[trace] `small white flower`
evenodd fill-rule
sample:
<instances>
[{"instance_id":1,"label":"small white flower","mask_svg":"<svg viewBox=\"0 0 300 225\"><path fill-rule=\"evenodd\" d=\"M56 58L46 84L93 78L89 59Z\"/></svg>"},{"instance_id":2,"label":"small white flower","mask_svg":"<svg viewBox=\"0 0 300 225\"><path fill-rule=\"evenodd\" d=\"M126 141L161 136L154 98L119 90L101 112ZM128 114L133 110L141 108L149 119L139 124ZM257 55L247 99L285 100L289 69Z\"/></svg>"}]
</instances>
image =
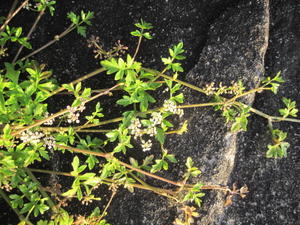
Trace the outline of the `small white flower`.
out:
<instances>
[{"instance_id":1,"label":"small white flower","mask_svg":"<svg viewBox=\"0 0 300 225\"><path fill-rule=\"evenodd\" d=\"M151 126L153 127L148 127L146 130L146 134L147 134L151 137L155 136L157 133L156 127L155 127Z\"/></svg>"},{"instance_id":2,"label":"small white flower","mask_svg":"<svg viewBox=\"0 0 300 225\"><path fill-rule=\"evenodd\" d=\"M163 119L162 114L159 112L153 112L152 114L151 112L151 117L153 117L149 120L153 123L153 126L160 125L162 123Z\"/></svg>"},{"instance_id":3,"label":"small white flower","mask_svg":"<svg viewBox=\"0 0 300 225\"><path fill-rule=\"evenodd\" d=\"M48 136L44 138L43 137L44 147L46 147L51 150L52 149L53 149L56 143L55 138L52 136Z\"/></svg>"},{"instance_id":4,"label":"small white flower","mask_svg":"<svg viewBox=\"0 0 300 225\"><path fill-rule=\"evenodd\" d=\"M45 125L51 125L49 126L53 125L53 124L55 120L55 118L51 119L43 123ZM50 116L48 112L47 111L44 115L45 118L49 118L48 117L53 115L54 114L50 114Z\"/></svg>"},{"instance_id":5,"label":"small white flower","mask_svg":"<svg viewBox=\"0 0 300 225\"><path fill-rule=\"evenodd\" d=\"M184 113L183 109L178 109L176 103L174 101L170 100L165 100L163 105L164 109L164 111L179 115L181 117L182 117Z\"/></svg>"},{"instance_id":6,"label":"small white flower","mask_svg":"<svg viewBox=\"0 0 300 225\"><path fill-rule=\"evenodd\" d=\"M152 145L152 141L150 140L146 141L142 139L141 142L141 146L144 152L151 150Z\"/></svg>"},{"instance_id":7,"label":"small white flower","mask_svg":"<svg viewBox=\"0 0 300 225\"><path fill-rule=\"evenodd\" d=\"M137 118L136 117L128 128L129 129L131 130L131 134L135 136L134 137L136 140L137 138L142 136L143 134L143 130L141 129L142 125L139 119Z\"/></svg>"},{"instance_id":8,"label":"small white flower","mask_svg":"<svg viewBox=\"0 0 300 225\"><path fill-rule=\"evenodd\" d=\"M67 110L70 112L67 114L67 122L70 123L80 123L80 122L79 118L80 114L79 112L83 112L85 109L86 108L84 103L80 103L82 104L76 107L67 106Z\"/></svg>"},{"instance_id":9,"label":"small white flower","mask_svg":"<svg viewBox=\"0 0 300 225\"><path fill-rule=\"evenodd\" d=\"M21 141L26 142L33 144L37 144L37 143L41 142L41 140L45 135L44 133L40 132L33 132L29 130L27 131L25 131L20 134L21 135L20 138Z\"/></svg>"}]
</instances>

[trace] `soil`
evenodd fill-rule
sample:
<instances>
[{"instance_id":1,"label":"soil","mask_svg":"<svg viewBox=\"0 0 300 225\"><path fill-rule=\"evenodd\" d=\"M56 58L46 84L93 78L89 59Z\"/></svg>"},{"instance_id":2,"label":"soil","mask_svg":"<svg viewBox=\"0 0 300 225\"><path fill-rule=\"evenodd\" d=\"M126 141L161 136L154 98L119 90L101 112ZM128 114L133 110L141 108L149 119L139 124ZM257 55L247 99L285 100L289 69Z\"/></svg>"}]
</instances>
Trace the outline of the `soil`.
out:
<instances>
[{"instance_id":1,"label":"soil","mask_svg":"<svg viewBox=\"0 0 300 225\"><path fill-rule=\"evenodd\" d=\"M70 0L57 2L55 16L46 15L42 19L32 37L31 42L34 49L49 41L68 26L67 12L93 11L95 15L92 26L88 27L87 38L92 35L99 36L105 48L110 48L118 39L129 48L129 52L133 53L136 46L136 39L130 36L130 32L136 28L132 25L142 19L153 24L153 40L143 42L138 58L145 66L159 70L163 67L160 58L168 55L168 48L183 40L187 58L183 65L185 72L178 78L201 87L211 82L228 84L232 81L242 80L248 88L257 86L264 77L273 76L280 70L285 81L277 94L263 93L250 96L242 100L269 115L278 115L278 109L283 107L281 97L285 96L294 100L300 105L299 28L298 24L300 3L294 0L184 0L130 0L124 1L84 0ZM273 126L288 132L288 142L292 145L288 150L288 157L281 159L266 159L265 154L270 138L266 120L257 116L250 116L248 131L235 134L231 133L220 113L210 108L196 108L191 110L186 110L184 117L180 122L187 120L189 124L189 132L181 136L169 136L166 146L176 157L182 165L173 166L162 176L174 180L179 180L184 170L184 162L188 156L193 156L196 165L202 170L201 178L193 181L232 186L235 182L239 187L245 184L249 187L250 192L245 199L236 198L231 206L224 207L224 194L217 192L206 192L199 218L195 220L195 224L204 225L257 225L262 224L271 225L300 225L300 176L300 125L295 123L278 123ZM113 225L171 225L180 212L177 207L166 199L146 191L136 190L133 194L121 188L108 211L107 221ZM33 58L42 63L46 63L48 68L52 68L55 77L59 83L67 83L100 67L99 60L94 60L92 50L88 48L86 40L73 32ZM44 166L67 172L70 168L69 163L72 156L53 153L54 160L48 164L35 166ZM85 86L95 89L110 87L114 82L111 76L101 74L84 82ZM0 198L0 224L18 224L16 217ZM27 30L34 21L35 13L23 11L11 22L16 26L22 26ZM120 115L120 109L111 103L111 99L104 99L100 101L105 109L106 120ZM55 112L69 104L71 100L62 95L49 101L50 111ZM206 97L184 88L187 103L196 103L207 101ZM77 204L68 210L74 214L84 214L97 205L93 204L87 207ZM6 15L11 3L7 1L0 1L0 15ZM71 181L64 178L58 178L59 182L67 187ZM46 176L39 176L40 180L47 186L50 178ZM141 157L138 151L130 154ZM153 149L153 153L158 154L159 149ZM87 113L94 107L92 103ZM30 52L24 50L23 55Z\"/></svg>"}]
</instances>

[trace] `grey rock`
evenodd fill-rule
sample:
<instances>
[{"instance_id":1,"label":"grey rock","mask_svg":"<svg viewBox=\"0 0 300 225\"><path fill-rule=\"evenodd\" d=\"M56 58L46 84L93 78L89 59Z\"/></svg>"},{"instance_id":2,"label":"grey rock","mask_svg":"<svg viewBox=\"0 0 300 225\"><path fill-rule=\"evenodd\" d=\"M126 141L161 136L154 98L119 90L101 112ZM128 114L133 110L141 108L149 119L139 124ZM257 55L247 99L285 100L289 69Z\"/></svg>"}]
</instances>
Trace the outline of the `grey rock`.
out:
<instances>
[{"instance_id":1,"label":"grey rock","mask_svg":"<svg viewBox=\"0 0 300 225\"><path fill-rule=\"evenodd\" d=\"M273 127L288 132L288 142L292 145L289 149L287 158L275 160L265 158L265 153L267 148L267 144L270 143L270 134L266 126L266 121L256 116L251 119L249 131L241 135L238 142L238 149L236 157L236 162L231 177L230 182L236 181L241 184L245 183L249 185L250 192L248 197L242 201L238 201L227 209L224 214L216 224L227 225L231 224L240 225L252 224L281 225L293 225L300 224L300 197L299 193L300 187L300 126L296 123L274 123ZM270 1L270 36L269 45L266 56L266 76L274 76L278 71L282 71L283 79L286 81L280 88L277 96L269 93L263 93L258 95L255 100L254 107L259 109L271 115L279 115L277 110L284 107L280 99L284 96L295 100L299 108L300 100L299 94L300 86L299 73L300 69L299 64L300 59L299 48L299 2L295 1L275 1Z\"/></svg>"},{"instance_id":2,"label":"grey rock","mask_svg":"<svg viewBox=\"0 0 300 225\"><path fill-rule=\"evenodd\" d=\"M226 85L230 85L231 81L242 80L249 89L257 86L264 73L264 56L267 48L268 38L269 16L269 5L268 1L248 1L226 11L212 24L208 36L207 42L201 54L198 62L192 70L187 74L187 81L199 87L203 87L208 83L213 82L217 83L222 82ZM234 163L237 147L237 134L231 133L229 128L225 125L224 120L219 113L210 108L195 108L187 113L186 118L189 122L189 132L181 137L174 137L169 142L169 147L181 160L191 155L203 173L201 180L207 184L217 184L226 185L230 176ZM200 219L196 224L213 224L217 217L222 214L224 207L224 195L221 193L215 193L211 192L208 196L203 206L203 212ZM202 95L193 91L186 90L186 94L187 102L194 103L205 102L206 98ZM253 101L254 97L253 95L244 100L247 104L251 105Z\"/></svg>"}]
</instances>

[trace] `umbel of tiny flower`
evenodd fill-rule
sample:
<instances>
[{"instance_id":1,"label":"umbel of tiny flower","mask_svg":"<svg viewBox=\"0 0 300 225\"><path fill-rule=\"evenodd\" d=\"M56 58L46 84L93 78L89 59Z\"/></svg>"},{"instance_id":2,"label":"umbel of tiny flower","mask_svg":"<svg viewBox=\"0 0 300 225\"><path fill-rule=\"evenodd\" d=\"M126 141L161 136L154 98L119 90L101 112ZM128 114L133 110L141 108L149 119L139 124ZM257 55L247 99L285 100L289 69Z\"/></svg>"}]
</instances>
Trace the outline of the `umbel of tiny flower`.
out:
<instances>
[{"instance_id":1,"label":"umbel of tiny flower","mask_svg":"<svg viewBox=\"0 0 300 225\"><path fill-rule=\"evenodd\" d=\"M9 185L11 184L6 183L4 184L1 186L0 185L0 189L2 189L8 192L10 192L13 188Z\"/></svg>"},{"instance_id":2,"label":"umbel of tiny flower","mask_svg":"<svg viewBox=\"0 0 300 225\"><path fill-rule=\"evenodd\" d=\"M150 139L146 141L142 139L141 140L141 146L144 152L149 151L151 150L152 146L152 141Z\"/></svg>"},{"instance_id":3,"label":"umbel of tiny flower","mask_svg":"<svg viewBox=\"0 0 300 225\"><path fill-rule=\"evenodd\" d=\"M49 150L54 149L54 147L56 143L55 138L52 136L48 136L43 139L44 143L43 147L44 145L44 147L48 147Z\"/></svg>"},{"instance_id":4,"label":"umbel of tiny flower","mask_svg":"<svg viewBox=\"0 0 300 225\"><path fill-rule=\"evenodd\" d=\"M45 144L42 146L47 147L49 148L47 149L53 149L56 143L54 137L52 136L47 136L42 132L37 132L39 131L33 132L29 130L27 131L25 131L20 134L20 140L25 143L36 144L43 142Z\"/></svg>"},{"instance_id":5,"label":"umbel of tiny flower","mask_svg":"<svg viewBox=\"0 0 300 225\"><path fill-rule=\"evenodd\" d=\"M141 129L142 127L142 125L139 119L137 118L135 118L132 122L128 128L130 131L131 129L131 133L134 137L134 139L138 139L137 138L142 136L143 134L143 129Z\"/></svg>"},{"instance_id":6,"label":"umbel of tiny flower","mask_svg":"<svg viewBox=\"0 0 300 225\"><path fill-rule=\"evenodd\" d=\"M27 131L25 131L21 133L20 140L26 143L36 144L41 142L43 137L45 136L45 134L41 132L35 131L37 132L33 132L29 130Z\"/></svg>"},{"instance_id":7,"label":"umbel of tiny flower","mask_svg":"<svg viewBox=\"0 0 300 225\"><path fill-rule=\"evenodd\" d=\"M163 110L160 112L153 112L151 113L150 124L144 127L143 126L139 118L135 118L132 122L128 128L133 136L134 136L134 139L139 139L140 140L143 151L147 151L151 150L152 145L152 141L150 139L148 140L143 139L143 135L149 135L150 137L154 137L157 133L157 127L161 125L163 121L163 115L161 115L165 112L170 112L173 114L180 115L178 116L182 117L184 113L182 109L177 108L177 106L175 102L171 100L165 100L163 106Z\"/></svg>"},{"instance_id":8,"label":"umbel of tiny flower","mask_svg":"<svg viewBox=\"0 0 300 225\"><path fill-rule=\"evenodd\" d=\"M171 100L165 100L163 106L164 110L163 108L163 111L168 112L170 112L174 114L179 115L179 117L181 117L185 114L184 113L183 109L181 109L177 108L177 106L175 102Z\"/></svg>"},{"instance_id":9,"label":"umbel of tiny flower","mask_svg":"<svg viewBox=\"0 0 300 225\"><path fill-rule=\"evenodd\" d=\"M160 125L162 123L163 119L162 114L159 112L153 112L151 115L150 121L152 122L153 126Z\"/></svg>"},{"instance_id":10,"label":"umbel of tiny flower","mask_svg":"<svg viewBox=\"0 0 300 225\"><path fill-rule=\"evenodd\" d=\"M218 95L227 94L238 95L242 93L244 89L243 85L242 85L241 81L237 82L234 82L232 81L230 86L223 85L222 81L221 83L220 81L218 88L216 85L215 87L215 82L212 82L206 85L203 89L204 90L206 95L214 95L214 94Z\"/></svg>"},{"instance_id":11,"label":"umbel of tiny flower","mask_svg":"<svg viewBox=\"0 0 300 225\"><path fill-rule=\"evenodd\" d=\"M42 124L45 125L49 125L50 126L54 124L55 118L48 120L44 123ZM53 115L54 114L49 114L49 112L46 112L44 115L45 118L49 118L48 117Z\"/></svg>"},{"instance_id":12,"label":"umbel of tiny flower","mask_svg":"<svg viewBox=\"0 0 300 225\"><path fill-rule=\"evenodd\" d=\"M67 122L70 123L75 123L73 122L79 123L80 121L79 119L80 113L84 111L85 109L86 108L84 103L79 104L81 105L75 107L67 106L67 110L70 112L67 114Z\"/></svg>"}]
</instances>

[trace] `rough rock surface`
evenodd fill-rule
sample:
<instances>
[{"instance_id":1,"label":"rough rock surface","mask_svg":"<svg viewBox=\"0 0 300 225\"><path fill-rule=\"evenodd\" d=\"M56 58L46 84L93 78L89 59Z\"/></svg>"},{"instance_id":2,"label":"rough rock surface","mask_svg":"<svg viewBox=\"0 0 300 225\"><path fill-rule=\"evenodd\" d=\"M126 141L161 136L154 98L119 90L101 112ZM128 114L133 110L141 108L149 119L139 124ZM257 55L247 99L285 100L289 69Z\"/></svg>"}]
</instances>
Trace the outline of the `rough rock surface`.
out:
<instances>
[{"instance_id":1,"label":"rough rock surface","mask_svg":"<svg viewBox=\"0 0 300 225\"><path fill-rule=\"evenodd\" d=\"M274 124L275 128L281 129L288 133L288 142L292 145L289 149L287 158L278 160L266 159L265 156L266 145L270 142L270 135L266 127L266 121L256 116L251 119L249 131L240 135L238 143L238 148L234 170L231 176L230 182L237 182L241 184L245 183L249 186L250 192L248 196L245 200L235 202L232 206L228 208L216 224L225 225L235 225L278 224L291 225L300 224L300 197L299 193L300 187L300 128L299 124L293 123L286 123ZM299 49L299 6L299 2L295 1L270 1L270 12L271 17L269 45L266 56L266 75L271 76L282 70L283 77L286 82L282 85L277 96L265 93L259 94L255 100L254 107L259 109L271 115L278 114L277 109L282 108L281 96L287 97L296 100L298 108L300 104L299 90L300 92L299 65L300 58Z\"/></svg>"},{"instance_id":2,"label":"rough rock surface","mask_svg":"<svg viewBox=\"0 0 300 225\"><path fill-rule=\"evenodd\" d=\"M113 1L86 0L58 1L56 16L43 18L32 39L34 48L42 45L67 27L66 13L70 11L91 10L96 12L92 27L88 29L88 35L99 35L107 48L119 39L133 52L137 42L128 35L133 28L133 24L141 18L154 24L154 40L143 43L139 59L149 67L160 68L160 57L167 55L167 48L180 41L184 41L187 59L183 66L188 75L179 78L203 88L209 82L228 84L239 79L243 80L247 87L255 87L264 75L272 76L281 70L286 83L282 87L278 95L293 98L300 106L299 93L300 85L299 74L299 28L296 23L299 18L299 2L291 0L253 0L167 0L163 1L147 0ZM171 167L170 171L162 176L175 180L181 179L186 157L191 156L202 171L201 181L215 184L232 185L235 181L240 186L246 183L251 191L246 199L238 199L229 207L223 208L224 194L207 191L200 217L195 224L204 225L252 225L264 224L285 225L300 224L300 198L299 194L300 154L300 128L298 124L285 123L275 124L281 129L290 132L288 139L291 145L287 159L275 160L265 158L265 150L270 138L264 119L254 116L250 118L249 131L238 134L231 134L219 112L209 108L186 109L185 118L189 123L189 132L181 136L171 136L167 143L168 149L176 155L182 166ZM175 205L164 198L151 193L137 190L133 195L125 190L119 192L108 211L108 221L113 225L170 225L179 213ZM100 65L94 60L85 40L72 33L35 57L40 61L48 64L49 68L53 68L56 77L60 83L70 82L83 74L92 71ZM254 107L273 115L283 104L274 95L262 93L257 96L252 95L243 100L250 104L254 103ZM107 76L99 75L84 84L93 88L101 88L112 85ZM190 103L198 103L208 100L203 94L185 89L186 100ZM0 208L0 224L10 224L14 215L10 210L3 213ZM22 20L12 22L27 27L34 19L25 12L19 15L25 17L26 23ZM86 213L89 207L78 206L70 210L75 214ZM66 158L58 158L56 168L66 170ZM8 1L0 1L0 12L9 7ZM53 102L66 106L66 99L60 97ZM69 184L69 180L61 179L62 184ZM52 108L53 112L59 110L59 106Z\"/></svg>"},{"instance_id":3,"label":"rough rock surface","mask_svg":"<svg viewBox=\"0 0 300 225\"><path fill-rule=\"evenodd\" d=\"M191 83L201 87L208 82L222 82L225 84L241 79L247 83L251 87L255 86L263 74L264 57L267 45L268 37L269 18L268 13L268 1L252 1L247 3L242 3L224 12L210 27L207 39L206 44L201 53L199 60L192 70L188 73L186 80ZM171 137L167 142L167 148L176 155L180 161L184 166L184 161L188 156L192 156L197 166L199 166L203 173L202 181L209 183L226 185L233 166L236 152L236 143L237 139L236 134L230 133L228 128L224 124L224 119L212 109L197 109L187 111L184 119L188 120L190 132L184 135ZM115 218L119 211L125 212L121 219L116 219L116 224L124 224L124 221L130 221L125 224L143 224L146 219L146 224L171 224L174 219L174 207L165 203L165 206L159 210L154 206L155 212L149 216L149 209L153 206L148 202L155 198L154 202L161 202L160 198L151 195L147 196L142 196L143 194L137 193L143 201L131 204L132 197L123 196L124 204L119 204L115 202L113 213ZM221 193L216 196L214 193L209 195L203 209L201 218L196 224L213 224L217 215L223 211L224 197ZM206 100L202 94L186 90L186 98L189 103L198 103ZM183 166L179 168L173 168L171 177L176 180L180 179L184 168ZM131 214L138 211L139 216L134 220L129 219ZM251 104L253 98L249 98L247 103Z\"/></svg>"},{"instance_id":4,"label":"rough rock surface","mask_svg":"<svg viewBox=\"0 0 300 225\"><path fill-rule=\"evenodd\" d=\"M198 62L192 70L187 75L187 81L197 86L202 87L211 82L217 83L221 82L225 85L229 85L233 81L242 80L249 87L255 87L263 76L264 70L264 57L268 42L269 14L269 5L268 1L249 1L246 3L243 2L227 10L211 25L206 45L202 51ZM203 173L202 180L206 183L219 184L226 185L232 169L236 153L238 139L237 134L231 133L229 128L224 125L224 119L216 112L210 108L194 108L187 116L192 134L188 133L181 138L175 137L170 141L170 148L182 159L189 155L193 155L196 165L200 167ZM213 224L217 216L222 212L224 203L224 194L218 193L216 197L213 193L207 196L208 203L203 205L203 216L196 224ZM187 91L186 96L189 103L203 102L204 98L200 94L193 91ZM254 96L249 96L245 101L251 106Z\"/></svg>"}]
</instances>

